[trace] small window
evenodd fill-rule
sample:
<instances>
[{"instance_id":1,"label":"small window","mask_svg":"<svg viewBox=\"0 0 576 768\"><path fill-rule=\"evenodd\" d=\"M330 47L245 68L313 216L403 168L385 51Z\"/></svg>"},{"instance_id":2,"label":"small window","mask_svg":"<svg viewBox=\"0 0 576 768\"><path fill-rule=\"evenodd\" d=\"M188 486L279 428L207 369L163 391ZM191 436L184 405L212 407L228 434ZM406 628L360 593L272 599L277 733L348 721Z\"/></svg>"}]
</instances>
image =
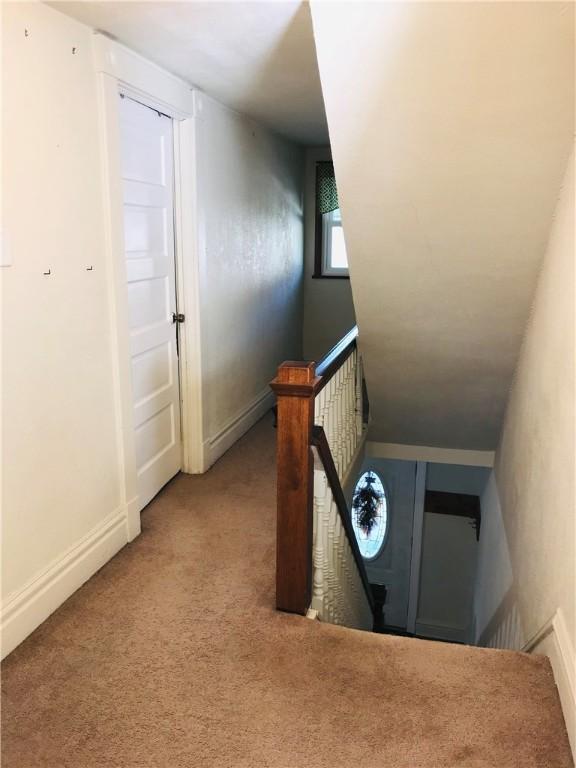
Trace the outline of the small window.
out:
<instances>
[{"instance_id":1,"label":"small window","mask_svg":"<svg viewBox=\"0 0 576 768\"><path fill-rule=\"evenodd\" d=\"M348 278L348 261L340 211L334 171L332 162L318 162L316 168L316 252L314 277L337 278Z\"/></svg>"},{"instance_id":2,"label":"small window","mask_svg":"<svg viewBox=\"0 0 576 768\"><path fill-rule=\"evenodd\" d=\"M362 474L354 490L352 505L352 524L361 555L368 560L376 558L382 550L386 536L388 525L388 504L384 486L378 475L371 470Z\"/></svg>"},{"instance_id":3,"label":"small window","mask_svg":"<svg viewBox=\"0 0 576 768\"><path fill-rule=\"evenodd\" d=\"M322 215L322 276L348 276L348 262L340 213L340 208Z\"/></svg>"}]
</instances>

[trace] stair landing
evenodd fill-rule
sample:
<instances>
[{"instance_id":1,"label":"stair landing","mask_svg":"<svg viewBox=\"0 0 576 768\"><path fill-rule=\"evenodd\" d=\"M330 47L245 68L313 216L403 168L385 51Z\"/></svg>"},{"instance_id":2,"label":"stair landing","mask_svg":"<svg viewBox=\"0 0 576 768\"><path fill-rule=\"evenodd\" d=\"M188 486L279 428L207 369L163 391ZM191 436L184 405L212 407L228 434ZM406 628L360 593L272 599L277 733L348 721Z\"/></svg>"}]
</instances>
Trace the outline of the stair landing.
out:
<instances>
[{"instance_id":1,"label":"stair landing","mask_svg":"<svg viewBox=\"0 0 576 768\"><path fill-rule=\"evenodd\" d=\"M454 768L570 768L572 762L558 698L548 661L542 657L353 631L274 611L274 437L271 419L265 418L204 477L178 476L143 513L143 532L6 659L3 666L2 755L4 768L264 768Z\"/></svg>"}]
</instances>

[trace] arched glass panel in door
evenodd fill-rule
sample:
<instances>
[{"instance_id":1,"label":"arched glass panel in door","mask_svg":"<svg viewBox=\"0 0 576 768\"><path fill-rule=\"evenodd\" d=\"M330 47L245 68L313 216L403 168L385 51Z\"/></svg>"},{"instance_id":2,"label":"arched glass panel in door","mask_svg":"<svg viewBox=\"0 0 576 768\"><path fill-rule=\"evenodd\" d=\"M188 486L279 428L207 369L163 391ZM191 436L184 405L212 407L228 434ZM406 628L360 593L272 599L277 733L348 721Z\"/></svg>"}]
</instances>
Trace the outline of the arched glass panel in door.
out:
<instances>
[{"instance_id":1,"label":"arched glass panel in door","mask_svg":"<svg viewBox=\"0 0 576 768\"><path fill-rule=\"evenodd\" d=\"M366 559L373 559L380 554L386 537L388 522L388 506L385 488L378 474L372 470L362 474L355 487L352 504L352 524L361 554Z\"/></svg>"}]
</instances>

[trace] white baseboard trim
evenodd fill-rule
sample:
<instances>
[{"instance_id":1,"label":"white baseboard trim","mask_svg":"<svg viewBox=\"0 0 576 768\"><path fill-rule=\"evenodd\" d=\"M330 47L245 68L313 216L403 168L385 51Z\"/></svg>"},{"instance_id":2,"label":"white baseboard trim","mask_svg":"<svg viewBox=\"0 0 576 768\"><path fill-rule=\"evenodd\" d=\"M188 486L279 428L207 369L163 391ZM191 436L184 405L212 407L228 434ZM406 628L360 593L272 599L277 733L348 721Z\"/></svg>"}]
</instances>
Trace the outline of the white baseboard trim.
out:
<instances>
[{"instance_id":1,"label":"white baseboard trim","mask_svg":"<svg viewBox=\"0 0 576 768\"><path fill-rule=\"evenodd\" d=\"M139 496L135 496L127 503L126 510L126 518L127 540L130 541L134 540L141 532L141 520L140 511Z\"/></svg>"},{"instance_id":2,"label":"white baseboard trim","mask_svg":"<svg viewBox=\"0 0 576 768\"><path fill-rule=\"evenodd\" d=\"M41 574L26 585L23 589L8 597L3 606L1 614L2 640L1 658L3 658L13 650L128 542L125 508L123 508L116 511Z\"/></svg>"},{"instance_id":3,"label":"white baseboard trim","mask_svg":"<svg viewBox=\"0 0 576 768\"><path fill-rule=\"evenodd\" d=\"M415 626L415 632L416 636L427 638L463 643L469 643L469 632L467 628L460 628L447 625L442 625L437 623L416 621Z\"/></svg>"},{"instance_id":4,"label":"white baseboard trim","mask_svg":"<svg viewBox=\"0 0 576 768\"><path fill-rule=\"evenodd\" d=\"M395 459L426 462L455 464L473 466L494 467L494 451L483 451L443 448L430 446L408 445L368 441L367 446L367 455L374 458Z\"/></svg>"},{"instance_id":5,"label":"white baseboard trim","mask_svg":"<svg viewBox=\"0 0 576 768\"><path fill-rule=\"evenodd\" d=\"M275 405L275 395L267 386L250 403L224 425L215 436L206 441L204 453L207 461L207 469L211 466L239 439L269 410Z\"/></svg>"},{"instance_id":6,"label":"white baseboard trim","mask_svg":"<svg viewBox=\"0 0 576 768\"><path fill-rule=\"evenodd\" d=\"M522 650L528 653L540 653L549 657L559 695L573 755L576 759L576 661L575 652L568 633L562 611L558 609L554 615L524 646Z\"/></svg>"}]
</instances>

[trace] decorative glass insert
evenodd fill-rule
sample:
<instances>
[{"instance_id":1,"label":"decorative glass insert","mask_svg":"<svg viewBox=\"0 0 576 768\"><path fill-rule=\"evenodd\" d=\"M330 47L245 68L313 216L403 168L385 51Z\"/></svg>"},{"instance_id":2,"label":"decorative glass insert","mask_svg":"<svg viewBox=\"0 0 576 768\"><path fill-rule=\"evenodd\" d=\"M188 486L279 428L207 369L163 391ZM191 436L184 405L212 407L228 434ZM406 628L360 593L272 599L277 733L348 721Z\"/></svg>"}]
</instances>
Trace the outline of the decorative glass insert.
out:
<instances>
[{"instance_id":1,"label":"decorative glass insert","mask_svg":"<svg viewBox=\"0 0 576 768\"><path fill-rule=\"evenodd\" d=\"M373 559L379 555L382 549L386 535L388 523L388 509L386 493L382 481L376 473L371 470L362 474L356 485L353 496L351 516L353 529L355 533L361 554L366 559Z\"/></svg>"}]
</instances>

